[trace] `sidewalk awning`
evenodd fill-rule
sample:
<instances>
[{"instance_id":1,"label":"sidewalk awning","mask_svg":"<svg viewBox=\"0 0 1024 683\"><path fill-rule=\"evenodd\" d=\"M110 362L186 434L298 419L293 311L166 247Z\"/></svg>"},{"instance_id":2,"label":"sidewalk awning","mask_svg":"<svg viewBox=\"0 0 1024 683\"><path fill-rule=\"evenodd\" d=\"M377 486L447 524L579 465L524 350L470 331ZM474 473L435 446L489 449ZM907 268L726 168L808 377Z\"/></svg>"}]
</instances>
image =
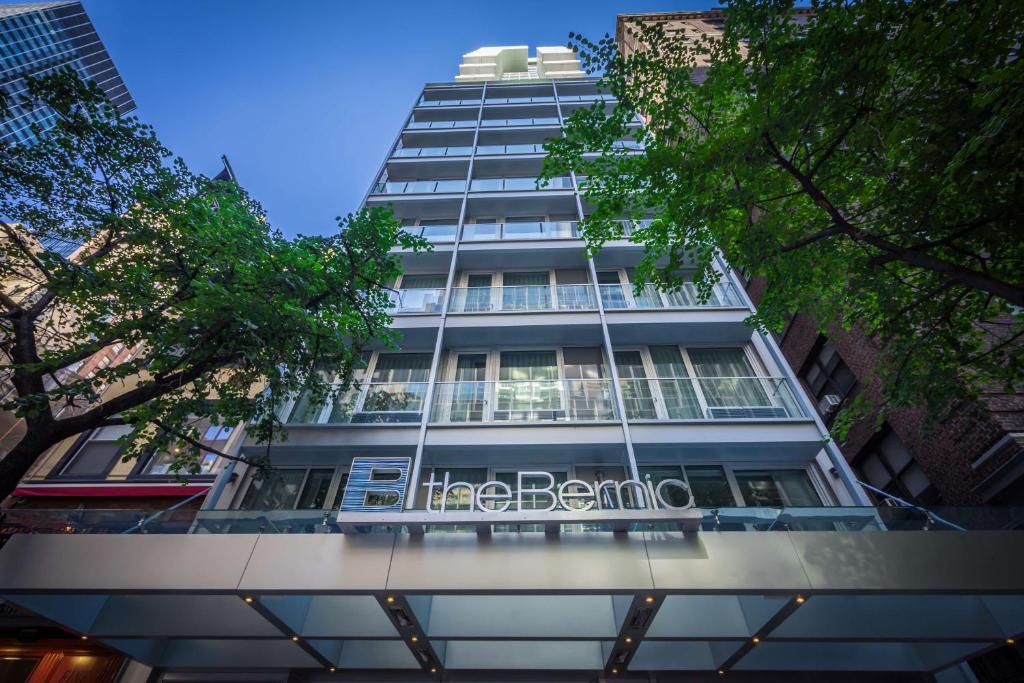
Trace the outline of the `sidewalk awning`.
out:
<instances>
[{"instance_id":1,"label":"sidewalk awning","mask_svg":"<svg viewBox=\"0 0 1024 683\"><path fill-rule=\"evenodd\" d=\"M547 535L542 533L319 534L18 535L0 551L0 593L5 599L153 666L201 670L298 668L452 675L514 670L618 673L704 671L939 671L977 653L1020 637L1024 629L1024 540L1020 532L649 532Z\"/></svg>"}]
</instances>

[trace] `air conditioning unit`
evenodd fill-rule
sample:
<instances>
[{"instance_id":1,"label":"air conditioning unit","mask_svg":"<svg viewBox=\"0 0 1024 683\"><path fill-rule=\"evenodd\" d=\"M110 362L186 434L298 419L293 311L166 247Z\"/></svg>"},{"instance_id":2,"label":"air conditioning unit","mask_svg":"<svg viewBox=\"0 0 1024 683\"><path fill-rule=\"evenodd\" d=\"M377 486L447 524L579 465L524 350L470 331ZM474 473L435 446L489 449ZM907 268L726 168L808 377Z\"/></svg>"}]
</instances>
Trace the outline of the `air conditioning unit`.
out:
<instances>
[{"instance_id":1,"label":"air conditioning unit","mask_svg":"<svg viewBox=\"0 0 1024 683\"><path fill-rule=\"evenodd\" d=\"M818 403L818 412L826 416L831 415L837 411L842 401L841 397L835 394L826 394Z\"/></svg>"}]
</instances>

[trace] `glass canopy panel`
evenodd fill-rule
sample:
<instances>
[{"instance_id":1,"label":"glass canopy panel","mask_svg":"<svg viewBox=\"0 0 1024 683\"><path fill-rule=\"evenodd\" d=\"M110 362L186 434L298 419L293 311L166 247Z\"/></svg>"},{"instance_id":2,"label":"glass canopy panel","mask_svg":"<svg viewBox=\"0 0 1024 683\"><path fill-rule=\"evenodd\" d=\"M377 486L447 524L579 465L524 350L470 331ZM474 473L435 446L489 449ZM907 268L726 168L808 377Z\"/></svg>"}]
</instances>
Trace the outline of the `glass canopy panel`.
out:
<instances>
[{"instance_id":1,"label":"glass canopy panel","mask_svg":"<svg viewBox=\"0 0 1024 683\"><path fill-rule=\"evenodd\" d=\"M400 640L328 640L314 639L307 642L339 669L419 669L420 667L415 657L404 642Z\"/></svg>"},{"instance_id":2,"label":"glass canopy panel","mask_svg":"<svg viewBox=\"0 0 1024 683\"><path fill-rule=\"evenodd\" d=\"M258 598L261 605L268 609L292 631L306 638L343 638L348 637L375 638L398 638L399 634L380 606L376 599L368 595L263 595Z\"/></svg>"},{"instance_id":3,"label":"glass canopy panel","mask_svg":"<svg viewBox=\"0 0 1024 683\"><path fill-rule=\"evenodd\" d=\"M596 670L604 667L604 657L601 641L526 641L506 640L490 641L450 640L445 642L444 668L452 670L475 670L488 669L495 670Z\"/></svg>"},{"instance_id":4,"label":"glass canopy panel","mask_svg":"<svg viewBox=\"0 0 1024 683\"><path fill-rule=\"evenodd\" d=\"M674 595L666 597L647 633L646 638L747 638L755 634L783 607L792 600L787 596Z\"/></svg>"},{"instance_id":5,"label":"glass canopy panel","mask_svg":"<svg viewBox=\"0 0 1024 683\"><path fill-rule=\"evenodd\" d=\"M487 596L433 595L426 599L420 598L412 606L431 639L476 638L565 638L614 639L619 631L623 615L617 616L613 599L611 595L565 595L553 596L531 595Z\"/></svg>"}]
</instances>

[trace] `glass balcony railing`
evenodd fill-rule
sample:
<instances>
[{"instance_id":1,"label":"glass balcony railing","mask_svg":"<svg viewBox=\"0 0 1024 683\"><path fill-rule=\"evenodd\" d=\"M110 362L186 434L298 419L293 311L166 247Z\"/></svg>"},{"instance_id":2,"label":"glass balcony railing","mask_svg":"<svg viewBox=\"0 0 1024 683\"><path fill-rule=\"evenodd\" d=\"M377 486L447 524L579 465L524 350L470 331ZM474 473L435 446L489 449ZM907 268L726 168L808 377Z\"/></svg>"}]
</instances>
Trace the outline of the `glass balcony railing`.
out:
<instances>
[{"instance_id":1,"label":"glass balcony railing","mask_svg":"<svg viewBox=\"0 0 1024 683\"><path fill-rule=\"evenodd\" d=\"M326 404L305 405L301 396L282 418L283 423L291 425L391 423L420 422L424 400L428 392L428 382L372 382L363 384L345 393L339 394Z\"/></svg>"},{"instance_id":2,"label":"glass balcony railing","mask_svg":"<svg viewBox=\"0 0 1024 683\"><path fill-rule=\"evenodd\" d=\"M619 379L627 420L702 420L745 419L759 420L806 417L797 404L790 384L785 378L773 377L673 377L669 378L637 378Z\"/></svg>"},{"instance_id":3,"label":"glass balcony railing","mask_svg":"<svg viewBox=\"0 0 1024 683\"><path fill-rule=\"evenodd\" d=\"M448 310L451 313L495 313L500 312L594 310L598 307L593 287L588 284L574 284L570 285L538 285L453 288Z\"/></svg>"},{"instance_id":4,"label":"glass balcony railing","mask_svg":"<svg viewBox=\"0 0 1024 683\"><path fill-rule=\"evenodd\" d=\"M485 118L481 120L481 127L508 127L521 126L560 125L559 117L531 117L529 118L513 118L503 119Z\"/></svg>"},{"instance_id":5,"label":"glass balcony railing","mask_svg":"<svg viewBox=\"0 0 1024 683\"><path fill-rule=\"evenodd\" d=\"M429 121L425 120L419 121L410 121L405 128L414 130L425 129L476 128L476 119L461 119L459 120L435 121Z\"/></svg>"},{"instance_id":6,"label":"glass balcony railing","mask_svg":"<svg viewBox=\"0 0 1024 683\"><path fill-rule=\"evenodd\" d=\"M0 540L22 533L53 534L118 534L128 532L158 534L252 534L341 533L336 521L338 510L305 509L201 510L185 508L159 513L139 509L86 510L14 508L0 512ZM701 531L730 532L832 532L836 533L942 531L960 532L1024 530L1024 507L936 507L926 510L908 507L885 506L838 507L732 507L698 508L702 513ZM598 525L577 524L566 528L571 533L590 533L604 530ZM505 523L496 515L494 532L521 533L514 525ZM649 524L637 525L637 531L649 531ZM442 530L446 533L464 531L457 527Z\"/></svg>"},{"instance_id":7,"label":"glass balcony railing","mask_svg":"<svg viewBox=\"0 0 1024 683\"><path fill-rule=\"evenodd\" d=\"M388 293L392 303L391 314L435 313L440 313L443 307L445 288L410 288L393 291Z\"/></svg>"},{"instance_id":8,"label":"glass balcony railing","mask_svg":"<svg viewBox=\"0 0 1024 683\"><path fill-rule=\"evenodd\" d=\"M635 309L642 310L702 308L744 308L744 304L731 283L723 282L715 284L708 299L702 302L699 298L696 284L687 281L676 292L662 292L655 285L649 284L644 285L638 290L634 285L612 284L603 284L599 285L603 307L607 310Z\"/></svg>"},{"instance_id":9,"label":"glass balcony railing","mask_svg":"<svg viewBox=\"0 0 1024 683\"><path fill-rule=\"evenodd\" d=\"M437 423L561 422L584 422L617 420L617 413L610 379L574 379L564 380L500 381L494 382L479 381L440 383L435 385L430 422Z\"/></svg>"},{"instance_id":10,"label":"glass balcony railing","mask_svg":"<svg viewBox=\"0 0 1024 683\"><path fill-rule=\"evenodd\" d=\"M579 237L576 221L541 221L534 222L483 223L467 224L463 226L463 240L470 241L516 240L547 239L571 239Z\"/></svg>"},{"instance_id":11,"label":"glass balcony railing","mask_svg":"<svg viewBox=\"0 0 1024 683\"><path fill-rule=\"evenodd\" d=\"M476 192L491 191L520 191L543 190L564 190L573 188L571 177L562 176L550 179L543 187L538 186L538 179L534 177L482 178L473 178L470 185L470 191Z\"/></svg>"},{"instance_id":12,"label":"glass balcony railing","mask_svg":"<svg viewBox=\"0 0 1024 683\"><path fill-rule=\"evenodd\" d=\"M458 227L456 223L444 225L435 225L403 226L402 230L408 233L425 239L430 242L436 243L453 242L457 233Z\"/></svg>"},{"instance_id":13,"label":"glass balcony railing","mask_svg":"<svg viewBox=\"0 0 1024 683\"><path fill-rule=\"evenodd\" d=\"M441 193L460 193L465 191L466 181L462 179L456 180L421 180L399 181L385 181L376 183L373 189L373 194L418 194Z\"/></svg>"},{"instance_id":14,"label":"glass balcony railing","mask_svg":"<svg viewBox=\"0 0 1024 683\"><path fill-rule=\"evenodd\" d=\"M477 145L476 152L477 155L502 155L525 154L546 154L542 142L535 144L519 144L497 145Z\"/></svg>"},{"instance_id":15,"label":"glass balcony railing","mask_svg":"<svg viewBox=\"0 0 1024 683\"><path fill-rule=\"evenodd\" d=\"M392 156L405 158L416 157L438 157L469 156L472 152L472 146L451 146L447 147L402 147L395 150Z\"/></svg>"},{"instance_id":16,"label":"glass balcony railing","mask_svg":"<svg viewBox=\"0 0 1024 683\"><path fill-rule=\"evenodd\" d=\"M488 105L501 104L515 104L538 103L554 103L556 99L552 96L535 96L531 97L487 97L484 103Z\"/></svg>"},{"instance_id":17,"label":"glass balcony railing","mask_svg":"<svg viewBox=\"0 0 1024 683\"><path fill-rule=\"evenodd\" d=\"M616 101L614 96L610 94L592 93L593 94L573 95L567 95L559 94L559 102L589 102L601 100L608 102L614 102Z\"/></svg>"},{"instance_id":18,"label":"glass balcony railing","mask_svg":"<svg viewBox=\"0 0 1024 683\"><path fill-rule=\"evenodd\" d=\"M474 99L455 99L433 100L422 99L417 106L424 107L436 107L459 106L479 106L482 101L478 98Z\"/></svg>"}]
</instances>

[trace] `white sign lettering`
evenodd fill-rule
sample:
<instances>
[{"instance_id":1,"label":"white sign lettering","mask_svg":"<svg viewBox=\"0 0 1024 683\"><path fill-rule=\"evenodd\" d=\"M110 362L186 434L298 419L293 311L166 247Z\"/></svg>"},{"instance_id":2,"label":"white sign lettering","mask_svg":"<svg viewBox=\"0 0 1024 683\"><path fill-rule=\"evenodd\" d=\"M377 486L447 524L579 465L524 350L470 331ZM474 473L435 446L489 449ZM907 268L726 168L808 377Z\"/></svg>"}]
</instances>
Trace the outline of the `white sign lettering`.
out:
<instances>
[{"instance_id":1,"label":"white sign lettering","mask_svg":"<svg viewBox=\"0 0 1024 683\"><path fill-rule=\"evenodd\" d=\"M507 512L515 502L515 509L548 512L558 509L575 512L579 511L634 508L651 509L686 510L694 506L693 497L686 482L679 479L663 479L655 485L648 474L643 481L631 479L621 481L607 480L590 483L580 480L570 480L556 486L554 474L541 471L522 471L517 473L515 495L508 484L495 480L475 486L468 482L450 482L448 472L442 481L437 481L432 470L430 478L421 485L426 488L426 511L437 513L446 513L450 495L461 490L466 490L471 510L492 513ZM686 504L676 505L672 501L676 498L665 489L675 487L686 494ZM435 492L439 492L439 502L435 505Z\"/></svg>"}]
</instances>

